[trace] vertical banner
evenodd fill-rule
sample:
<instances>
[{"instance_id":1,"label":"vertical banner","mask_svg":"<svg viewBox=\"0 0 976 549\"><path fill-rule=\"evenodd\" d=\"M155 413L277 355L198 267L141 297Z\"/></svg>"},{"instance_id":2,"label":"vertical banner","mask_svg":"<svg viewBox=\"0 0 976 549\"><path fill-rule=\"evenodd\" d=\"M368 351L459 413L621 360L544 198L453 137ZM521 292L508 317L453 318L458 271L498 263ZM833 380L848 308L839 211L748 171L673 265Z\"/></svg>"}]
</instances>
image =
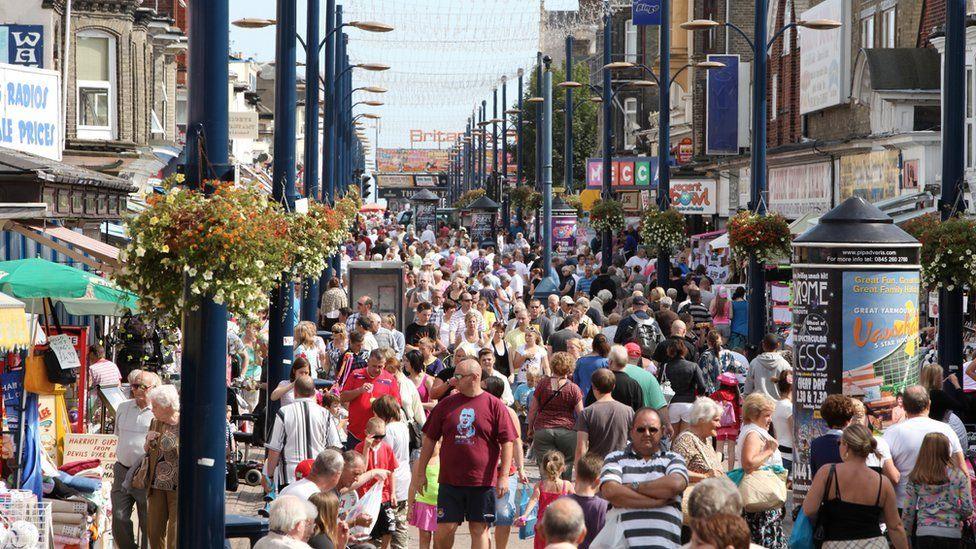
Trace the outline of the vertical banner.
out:
<instances>
[{"instance_id":1,"label":"vertical banner","mask_svg":"<svg viewBox=\"0 0 976 549\"><path fill-rule=\"evenodd\" d=\"M416 229L418 233L423 231L429 227L433 230L436 230L436 214L437 202L417 202L413 204L416 214Z\"/></svg>"},{"instance_id":2,"label":"vertical banner","mask_svg":"<svg viewBox=\"0 0 976 549\"><path fill-rule=\"evenodd\" d=\"M707 116L706 139L706 155L733 155L739 153L739 55L709 55L707 60L723 63L725 67L707 71Z\"/></svg>"},{"instance_id":3,"label":"vertical banner","mask_svg":"<svg viewBox=\"0 0 976 549\"><path fill-rule=\"evenodd\" d=\"M632 21L635 26L654 26L662 24L662 17L661 10L662 6L661 2L667 0L633 0L632 7Z\"/></svg>"},{"instance_id":4,"label":"vertical banner","mask_svg":"<svg viewBox=\"0 0 976 549\"><path fill-rule=\"evenodd\" d=\"M552 238L553 244L557 253L564 254L571 253L575 250L577 238L577 218L575 214L570 215L554 215L552 219Z\"/></svg>"},{"instance_id":5,"label":"vertical banner","mask_svg":"<svg viewBox=\"0 0 976 549\"><path fill-rule=\"evenodd\" d=\"M486 242L493 242L495 237L494 232L494 225L495 211L472 211L471 215L470 236L473 242L479 243Z\"/></svg>"}]
</instances>

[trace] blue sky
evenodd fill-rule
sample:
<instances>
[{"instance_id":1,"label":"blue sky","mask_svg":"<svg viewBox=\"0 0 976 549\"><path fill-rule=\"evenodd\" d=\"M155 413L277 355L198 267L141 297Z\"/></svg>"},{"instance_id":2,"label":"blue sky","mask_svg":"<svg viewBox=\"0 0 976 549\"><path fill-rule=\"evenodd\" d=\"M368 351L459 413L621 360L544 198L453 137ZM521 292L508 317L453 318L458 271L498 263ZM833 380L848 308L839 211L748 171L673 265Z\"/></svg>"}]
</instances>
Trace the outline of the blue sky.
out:
<instances>
[{"instance_id":1,"label":"blue sky","mask_svg":"<svg viewBox=\"0 0 976 549\"><path fill-rule=\"evenodd\" d=\"M364 108L383 116L379 128L379 147L409 147L410 129L463 131L466 119L483 98L487 100L490 118L492 90L500 86L503 75L513 81L519 68L530 71L538 45L540 0L342 0L346 20L375 20L394 25L395 31L384 34L371 34L349 28L349 52L353 62L375 62L391 65L391 71L376 73L354 70L354 87L373 85L388 88L389 92L380 96L357 93L356 100L376 99L386 102L385 106ZM254 30L231 27L231 50L262 61L274 60L275 28ZM230 7L232 20L246 17L275 18L276 3L268 0L235 0ZM298 34L305 35L306 0L298 0ZM516 100L515 82L510 82L508 96L510 104ZM546 7L550 9L568 0L546 0ZM371 141L375 135L372 127L367 132ZM304 54L299 47L298 59L303 60Z\"/></svg>"}]
</instances>

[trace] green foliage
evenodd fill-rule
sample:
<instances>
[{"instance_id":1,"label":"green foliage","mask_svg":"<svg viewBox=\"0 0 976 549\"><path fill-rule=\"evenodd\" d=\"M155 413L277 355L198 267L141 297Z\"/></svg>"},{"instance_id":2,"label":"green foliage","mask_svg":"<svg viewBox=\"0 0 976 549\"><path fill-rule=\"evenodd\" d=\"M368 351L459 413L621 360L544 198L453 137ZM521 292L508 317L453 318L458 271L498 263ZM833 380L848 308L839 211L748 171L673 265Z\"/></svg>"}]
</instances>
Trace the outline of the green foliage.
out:
<instances>
[{"instance_id":1,"label":"green foliage","mask_svg":"<svg viewBox=\"0 0 976 549\"><path fill-rule=\"evenodd\" d=\"M573 120L573 135L574 139L573 154L573 188L579 190L584 185L586 158L592 155L597 145L597 114L600 106L586 99L595 94L586 86L589 81L589 66L585 63L577 63L574 67L574 81L584 83L583 87L575 88L573 92L574 115ZM565 107L566 89L556 85L565 80L565 71L563 66L552 68L553 92L553 162L552 173L554 187L564 185L565 149ZM542 107L542 103L535 104L524 101L536 95L535 71L529 71L523 101L523 135L522 152L523 176L530 184L534 182L536 159L536 138L535 115ZM509 115L510 127L517 128L518 115ZM516 149L514 143L508 143L508 150L514 154Z\"/></svg>"}]
</instances>

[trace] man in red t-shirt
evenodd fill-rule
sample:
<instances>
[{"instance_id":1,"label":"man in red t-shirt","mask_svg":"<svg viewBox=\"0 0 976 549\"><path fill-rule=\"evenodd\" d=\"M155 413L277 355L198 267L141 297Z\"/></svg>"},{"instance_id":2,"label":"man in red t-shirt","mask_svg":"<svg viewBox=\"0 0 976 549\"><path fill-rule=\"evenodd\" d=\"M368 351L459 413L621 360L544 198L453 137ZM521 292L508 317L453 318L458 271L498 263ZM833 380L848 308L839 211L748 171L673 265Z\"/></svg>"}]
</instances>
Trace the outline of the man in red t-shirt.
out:
<instances>
[{"instance_id":1,"label":"man in red t-shirt","mask_svg":"<svg viewBox=\"0 0 976 549\"><path fill-rule=\"evenodd\" d=\"M441 440L440 463L453 465L441 467L439 478L437 531L433 540L436 547L452 547L456 530L461 522L468 520L472 549L488 549L488 524L494 521L496 495L500 499L507 494L516 431L510 415L502 401L481 389L481 366L475 359L465 359L457 365L454 376L457 392L441 400L431 412L424 427L423 447L414 471L424 471L433 453L436 442ZM425 491L427 478L422 474L413 476L410 495Z\"/></svg>"},{"instance_id":2,"label":"man in red t-shirt","mask_svg":"<svg viewBox=\"0 0 976 549\"><path fill-rule=\"evenodd\" d=\"M397 380L389 373L383 370L380 349L371 351L366 367L354 370L349 374L341 390L340 401L348 404L348 437L346 449L352 449L357 444L364 439L366 423L373 415L371 408L372 401L384 395L391 395L400 403L400 389Z\"/></svg>"}]
</instances>

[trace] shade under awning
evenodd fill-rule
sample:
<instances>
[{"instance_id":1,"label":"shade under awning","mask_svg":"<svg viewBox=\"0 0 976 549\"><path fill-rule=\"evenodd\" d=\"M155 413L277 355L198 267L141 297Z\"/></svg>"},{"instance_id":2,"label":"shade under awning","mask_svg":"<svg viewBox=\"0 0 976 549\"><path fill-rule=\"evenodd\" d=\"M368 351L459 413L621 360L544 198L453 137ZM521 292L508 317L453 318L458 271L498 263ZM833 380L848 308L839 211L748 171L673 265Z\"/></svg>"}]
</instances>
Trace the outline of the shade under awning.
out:
<instances>
[{"instance_id":1,"label":"shade under awning","mask_svg":"<svg viewBox=\"0 0 976 549\"><path fill-rule=\"evenodd\" d=\"M14 231L43 245L106 274L110 274L121 267L119 256L120 250L114 246L89 237L65 227L51 225L33 224L25 224L12 221L7 223L6 229Z\"/></svg>"}]
</instances>

